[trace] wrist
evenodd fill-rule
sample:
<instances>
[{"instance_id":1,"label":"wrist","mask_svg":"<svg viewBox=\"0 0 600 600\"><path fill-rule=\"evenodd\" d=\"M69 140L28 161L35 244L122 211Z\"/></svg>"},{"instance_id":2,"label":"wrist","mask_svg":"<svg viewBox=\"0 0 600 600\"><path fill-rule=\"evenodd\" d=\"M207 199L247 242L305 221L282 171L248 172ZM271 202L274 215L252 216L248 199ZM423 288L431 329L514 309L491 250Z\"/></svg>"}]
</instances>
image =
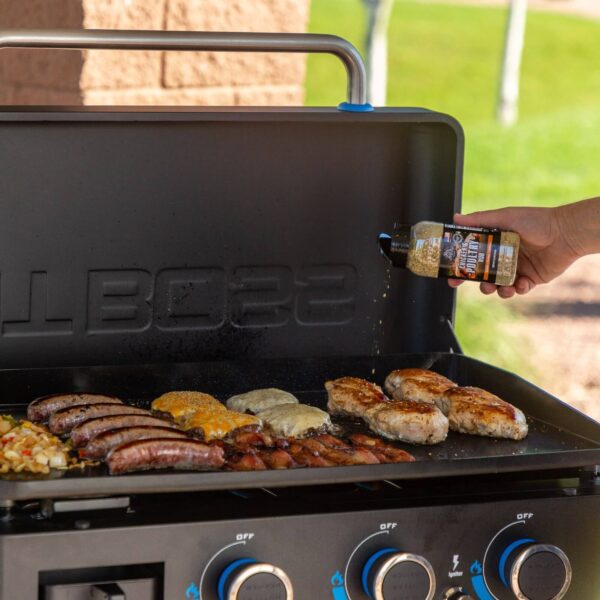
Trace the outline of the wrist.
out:
<instances>
[{"instance_id":1,"label":"wrist","mask_svg":"<svg viewBox=\"0 0 600 600\"><path fill-rule=\"evenodd\" d=\"M561 241L567 252L571 254L574 260L588 254L600 252L600 197L571 204L560 206L554 209L554 214Z\"/></svg>"}]
</instances>

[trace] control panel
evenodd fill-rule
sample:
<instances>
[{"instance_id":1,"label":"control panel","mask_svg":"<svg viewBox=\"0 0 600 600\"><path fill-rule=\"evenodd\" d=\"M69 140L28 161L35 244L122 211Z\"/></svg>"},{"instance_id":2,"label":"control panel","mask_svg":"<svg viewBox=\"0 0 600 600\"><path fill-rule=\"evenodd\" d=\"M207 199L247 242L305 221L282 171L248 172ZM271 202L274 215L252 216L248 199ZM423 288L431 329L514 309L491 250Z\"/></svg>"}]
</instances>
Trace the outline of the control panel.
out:
<instances>
[{"instance_id":1,"label":"control panel","mask_svg":"<svg viewBox=\"0 0 600 600\"><path fill-rule=\"evenodd\" d=\"M600 592L600 495L578 496L370 510L366 505L359 511L287 516L231 519L112 528L38 534L0 535L0 600L63 598L54 591L70 581L60 581L62 574L94 568L123 569L130 565L161 565L160 587L148 600L562 600L598 600Z\"/></svg>"}]
</instances>

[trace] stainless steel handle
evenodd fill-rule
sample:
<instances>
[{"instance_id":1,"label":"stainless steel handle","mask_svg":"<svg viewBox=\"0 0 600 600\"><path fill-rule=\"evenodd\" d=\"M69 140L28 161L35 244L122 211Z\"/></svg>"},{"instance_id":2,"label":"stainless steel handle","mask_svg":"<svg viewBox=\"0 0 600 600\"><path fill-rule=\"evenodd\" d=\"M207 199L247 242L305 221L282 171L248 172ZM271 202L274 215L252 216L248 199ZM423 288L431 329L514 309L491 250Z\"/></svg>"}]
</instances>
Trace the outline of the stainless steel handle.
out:
<instances>
[{"instance_id":1,"label":"stainless steel handle","mask_svg":"<svg viewBox=\"0 0 600 600\"><path fill-rule=\"evenodd\" d=\"M145 50L264 52L317 53L331 54L339 58L345 66L348 79L347 100L350 105L366 105L366 72L363 60L356 47L346 40L337 36L320 34L262 33L164 31L98 30L34 30L15 29L11 30L0 30L0 48L103 49Z\"/></svg>"}]
</instances>

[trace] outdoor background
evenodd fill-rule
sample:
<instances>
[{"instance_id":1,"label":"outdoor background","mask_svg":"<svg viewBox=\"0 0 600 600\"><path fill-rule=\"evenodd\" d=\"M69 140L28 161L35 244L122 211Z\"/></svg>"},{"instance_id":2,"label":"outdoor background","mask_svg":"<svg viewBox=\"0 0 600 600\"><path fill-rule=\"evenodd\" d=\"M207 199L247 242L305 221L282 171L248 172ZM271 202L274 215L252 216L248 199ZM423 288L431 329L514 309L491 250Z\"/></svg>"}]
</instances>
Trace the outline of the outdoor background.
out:
<instances>
[{"instance_id":1,"label":"outdoor background","mask_svg":"<svg viewBox=\"0 0 600 600\"><path fill-rule=\"evenodd\" d=\"M464 127L466 140L463 212L514 205L551 206L600 195L600 1L557 0L530 3L522 67L520 119L512 128L504 128L494 121L507 13L507 1L437 2L397 0L393 7L388 38L389 47L388 106L422 106L455 116ZM525 297L508 300L482 296L474 284L464 284L458 293L457 333L466 353L517 372L600 420L600 254L580 260L561 278ZM341 34L363 49L365 14L362 0L312 0L309 30L315 32ZM329 57L311 56L308 61L306 105L336 105L344 88L344 71Z\"/></svg>"}]
</instances>

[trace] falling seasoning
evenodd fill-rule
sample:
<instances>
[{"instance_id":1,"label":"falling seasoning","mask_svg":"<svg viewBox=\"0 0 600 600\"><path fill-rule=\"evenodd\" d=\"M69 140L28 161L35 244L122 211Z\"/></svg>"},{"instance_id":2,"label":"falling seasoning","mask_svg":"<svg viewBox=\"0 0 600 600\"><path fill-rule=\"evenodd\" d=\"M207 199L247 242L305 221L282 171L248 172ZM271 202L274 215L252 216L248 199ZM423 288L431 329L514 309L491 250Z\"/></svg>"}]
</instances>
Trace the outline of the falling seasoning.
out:
<instances>
[{"instance_id":1,"label":"falling seasoning","mask_svg":"<svg viewBox=\"0 0 600 600\"><path fill-rule=\"evenodd\" d=\"M427 277L442 277L489 282L501 286L511 286L515 280L520 239L518 233L496 229L468 227L423 221L413 225L395 224L393 235L379 234L379 244L384 255L391 261L394 266L407 268L414 274Z\"/></svg>"}]
</instances>

